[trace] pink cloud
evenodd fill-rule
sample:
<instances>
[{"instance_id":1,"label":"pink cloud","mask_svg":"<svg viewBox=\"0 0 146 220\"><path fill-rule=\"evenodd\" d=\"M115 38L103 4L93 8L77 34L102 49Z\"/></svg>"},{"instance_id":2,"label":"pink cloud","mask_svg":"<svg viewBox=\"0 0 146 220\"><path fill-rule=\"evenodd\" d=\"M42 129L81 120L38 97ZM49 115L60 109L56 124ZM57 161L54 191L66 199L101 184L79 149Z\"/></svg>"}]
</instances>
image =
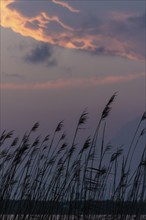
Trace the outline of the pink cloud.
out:
<instances>
[{"instance_id":1,"label":"pink cloud","mask_svg":"<svg viewBox=\"0 0 146 220\"><path fill-rule=\"evenodd\" d=\"M71 6L66 2L64 2L60 0L52 0L52 2L61 6L65 8L74 13L78 13L80 11L76 9Z\"/></svg>"},{"instance_id":2,"label":"pink cloud","mask_svg":"<svg viewBox=\"0 0 146 220\"><path fill-rule=\"evenodd\" d=\"M129 74L124 76L124 75L111 76L99 77L84 78L76 79L66 79L64 80L62 79L54 81L50 81L39 83L28 83L24 84L10 83L3 83L0 85L0 89L15 90L27 90L25 89L34 90L51 90L64 88L77 87L87 87L101 85L112 84L126 82L137 79L137 78L146 76L145 75L145 73L141 73L137 74Z\"/></svg>"}]
</instances>

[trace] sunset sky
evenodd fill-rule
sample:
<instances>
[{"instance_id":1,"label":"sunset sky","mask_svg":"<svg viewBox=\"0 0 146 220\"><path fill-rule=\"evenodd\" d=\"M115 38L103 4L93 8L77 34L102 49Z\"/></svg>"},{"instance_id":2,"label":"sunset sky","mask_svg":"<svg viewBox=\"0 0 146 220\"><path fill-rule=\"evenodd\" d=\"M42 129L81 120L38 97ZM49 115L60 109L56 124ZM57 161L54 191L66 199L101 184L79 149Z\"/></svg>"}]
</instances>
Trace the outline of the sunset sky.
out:
<instances>
[{"instance_id":1,"label":"sunset sky","mask_svg":"<svg viewBox=\"0 0 146 220\"><path fill-rule=\"evenodd\" d=\"M81 113L86 107L89 114L89 122L87 126L90 135L90 129L94 129L101 112L108 100L114 92L118 92L109 120L108 130L109 138L116 135L125 124L130 123L140 118L145 109L145 30L146 24L145 19L146 15L145 6L145 1L141 0L114 1L110 0L99 1L67 0L69 1L55 0L47 0L43 1L29 0L2 0L0 9L1 17L0 25L1 35L1 83L0 87L1 93L1 131L5 129L14 130L19 134L23 133L37 121L41 123L40 130L41 133L51 133L59 121L64 120L67 131L72 132Z\"/></svg>"}]
</instances>

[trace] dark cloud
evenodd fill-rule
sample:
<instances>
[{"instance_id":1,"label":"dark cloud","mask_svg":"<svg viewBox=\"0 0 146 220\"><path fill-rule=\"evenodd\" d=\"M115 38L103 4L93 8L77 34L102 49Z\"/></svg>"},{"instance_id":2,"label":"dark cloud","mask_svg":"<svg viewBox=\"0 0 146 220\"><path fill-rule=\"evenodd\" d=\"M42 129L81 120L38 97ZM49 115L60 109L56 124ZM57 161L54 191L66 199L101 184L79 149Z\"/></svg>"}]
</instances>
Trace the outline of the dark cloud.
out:
<instances>
[{"instance_id":1,"label":"dark cloud","mask_svg":"<svg viewBox=\"0 0 146 220\"><path fill-rule=\"evenodd\" d=\"M34 8L34 0L28 1L16 0L18 1L11 2L8 6L8 8L15 11L16 10L17 12L18 10L20 14L21 12L21 16L22 15L29 18L36 16L37 16L40 11L42 3L38 1L37 4L36 3Z\"/></svg>"},{"instance_id":2,"label":"dark cloud","mask_svg":"<svg viewBox=\"0 0 146 220\"><path fill-rule=\"evenodd\" d=\"M100 55L105 54L107 50L106 49L106 48L102 46L97 48L91 53L94 55Z\"/></svg>"},{"instance_id":3,"label":"dark cloud","mask_svg":"<svg viewBox=\"0 0 146 220\"><path fill-rule=\"evenodd\" d=\"M146 14L140 14L138 15L130 15L126 17L128 18L122 19L116 18L111 16L111 17L104 26L104 23L100 25L99 24L100 35L104 37L102 38L100 37L99 43L94 42L95 48L93 49L89 47L85 49L85 51L92 55L101 55L116 56L127 57L131 59L145 59L145 51L144 46L145 42L146 18ZM96 32L96 26L90 31L94 34L93 35L98 37L99 36ZM102 30L102 25L103 25L104 28ZM97 43L98 44L100 45L96 47Z\"/></svg>"},{"instance_id":4,"label":"dark cloud","mask_svg":"<svg viewBox=\"0 0 146 220\"><path fill-rule=\"evenodd\" d=\"M37 30L39 27L39 22L36 20L35 20L31 22L28 21L25 25L25 27L33 30Z\"/></svg>"},{"instance_id":5,"label":"dark cloud","mask_svg":"<svg viewBox=\"0 0 146 220\"><path fill-rule=\"evenodd\" d=\"M139 29L142 28L142 29L146 28L146 14L141 14L143 15L133 16L128 18L129 23L130 23L135 26L139 28Z\"/></svg>"},{"instance_id":6,"label":"dark cloud","mask_svg":"<svg viewBox=\"0 0 146 220\"><path fill-rule=\"evenodd\" d=\"M112 20L110 24L111 32L112 32L117 35L125 36L128 37L128 35L131 39L132 40L135 35L140 35L140 36L144 35L144 33L146 26L146 15L144 14L140 14L142 15L130 16L126 19L124 20L126 21L114 21Z\"/></svg>"},{"instance_id":7,"label":"dark cloud","mask_svg":"<svg viewBox=\"0 0 146 220\"><path fill-rule=\"evenodd\" d=\"M12 73L2 72L2 73L4 76L5 77L12 78L23 79L26 78L22 75L17 73Z\"/></svg>"},{"instance_id":8,"label":"dark cloud","mask_svg":"<svg viewBox=\"0 0 146 220\"><path fill-rule=\"evenodd\" d=\"M49 66L53 66L57 65L57 62L55 58L53 57L54 53L52 46L49 45L45 43L40 43L40 44L31 49L29 53L25 55L25 61L32 63L40 63L44 62Z\"/></svg>"},{"instance_id":9,"label":"dark cloud","mask_svg":"<svg viewBox=\"0 0 146 220\"><path fill-rule=\"evenodd\" d=\"M47 65L49 67L57 66L57 60L53 58L53 59L48 60Z\"/></svg>"},{"instance_id":10,"label":"dark cloud","mask_svg":"<svg viewBox=\"0 0 146 220\"><path fill-rule=\"evenodd\" d=\"M72 44L79 48L84 46L84 42L82 41L79 42L75 41L73 42L72 43Z\"/></svg>"},{"instance_id":11,"label":"dark cloud","mask_svg":"<svg viewBox=\"0 0 146 220\"><path fill-rule=\"evenodd\" d=\"M97 15L98 14L92 13L93 14L89 13L84 16L86 17L83 17L83 20L80 26L81 26L81 29L86 30L94 28L98 28L101 24L101 21Z\"/></svg>"},{"instance_id":12,"label":"dark cloud","mask_svg":"<svg viewBox=\"0 0 146 220\"><path fill-rule=\"evenodd\" d=\"M119 50L118 52L118 50L110 49L109 49L104 46L100 46L100 47L95 48L95 50L90 51L92 50L86 50L86 54L87 53L94 56L94 55L97 56L114 56L118 55ZM82 50L79 51L84 52ZM122 55L121 56L122 58Z\"/></svg>"}]
</instances>

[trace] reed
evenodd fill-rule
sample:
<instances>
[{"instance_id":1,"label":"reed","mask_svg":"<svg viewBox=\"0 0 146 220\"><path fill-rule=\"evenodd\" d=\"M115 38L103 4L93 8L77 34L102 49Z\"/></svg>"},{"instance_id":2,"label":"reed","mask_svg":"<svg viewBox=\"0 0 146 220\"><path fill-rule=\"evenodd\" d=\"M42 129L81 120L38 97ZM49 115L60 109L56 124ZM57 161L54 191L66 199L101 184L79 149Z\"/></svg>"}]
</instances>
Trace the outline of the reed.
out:
<instances>
[{"instance_id":1,"label":"reed","mask_svg":"<svg viewBox=\"0 0 146 220\"><path fill-rule=\"evenodd\" d=\"M144 149L139 157L136 168L133 172L132 163L136 149L139 145L141 139L145 134L144 123L146 119L146 113L143 114L133 136L126 156L123 146L119 145L117 149L110 144L107 144L105 139L107 119L111 110L111 106L115 100L116 92L108 101L97 122L97 126L93 135L89 134L85 139L83 144L79 143L80 131L87 122L88 114L86 110L82 112L77 123L71 144L67 142L67 136L63 129L63 121L59 122L54 131L52 136L48 135L44 137L40 136L34 137L34 133L39 129L39 122L36 122L29 132L24 134L22 139L14 135L14 131L3 131L0 137L0 201L2 205L0 212L1 218L6 220L13 219L38 219L42 220L49 219L105 219L96 213L95 202L106 201L115 202L115 206L112 212L112 219L130 219L129 215L124 213L124 202L137 203L146 201L146 145L140 147ZM35 217L31 214L36 211L38 201L41 201L39 209L43 214L44 208L43 202L51 202L46 213ZM16 201L25 201L34 205L26 207L26 214L20 215L20 209L24 211L24 207L16 206ZM15 210L15 215L11 216L5 215L10 210ZM136 212L137 220L139 217L139 211L137 208ZM55 213L60 212L59 218ZM98 210L106 208L102 206ZM13 201L9 206L9 201ZM81 208L78 203L82 204ZM120 210L118 204L120 203Z\"/></svg>"}]
</instances>

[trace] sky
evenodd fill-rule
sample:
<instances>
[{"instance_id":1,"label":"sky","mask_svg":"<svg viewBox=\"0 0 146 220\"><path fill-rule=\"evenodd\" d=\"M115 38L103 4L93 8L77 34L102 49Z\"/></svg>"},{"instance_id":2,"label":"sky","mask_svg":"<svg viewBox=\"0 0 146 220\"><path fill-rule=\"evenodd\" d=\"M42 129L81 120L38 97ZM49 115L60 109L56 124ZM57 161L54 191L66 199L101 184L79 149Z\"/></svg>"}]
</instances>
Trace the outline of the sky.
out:
<instances>
[{"instance_id":1,"label":"sky","mask_svg":"<svg viewBox=\"0 0 146 220\"><path fill-rule=\"evenodd\" d=\"M55 0L47 0L43 1L29 0L2 0L0 12L1 14L0 26L1 46L1 62L0 66L1 78L0 90L1 92L1 131L5 130L15 130L16 134L21 134L30 128L36 121L40 121L40 133L51 133L59 121L63 120L68 133L72 133L75 129L76 124L81 113L85 108L89 113L89 121L86 127L89 134L94 130L103 109L110 97L116 92L118 92L108 120L107 133L107 138L115 137L127 123L131 124L141 117L145 109L145 37L146 25L145 18L146 14L145 7L145 1L131 0L124 1L120 0L115 1L109 0L99 1L67 0L69 1Z\"/></svg>"}]
</instances>

